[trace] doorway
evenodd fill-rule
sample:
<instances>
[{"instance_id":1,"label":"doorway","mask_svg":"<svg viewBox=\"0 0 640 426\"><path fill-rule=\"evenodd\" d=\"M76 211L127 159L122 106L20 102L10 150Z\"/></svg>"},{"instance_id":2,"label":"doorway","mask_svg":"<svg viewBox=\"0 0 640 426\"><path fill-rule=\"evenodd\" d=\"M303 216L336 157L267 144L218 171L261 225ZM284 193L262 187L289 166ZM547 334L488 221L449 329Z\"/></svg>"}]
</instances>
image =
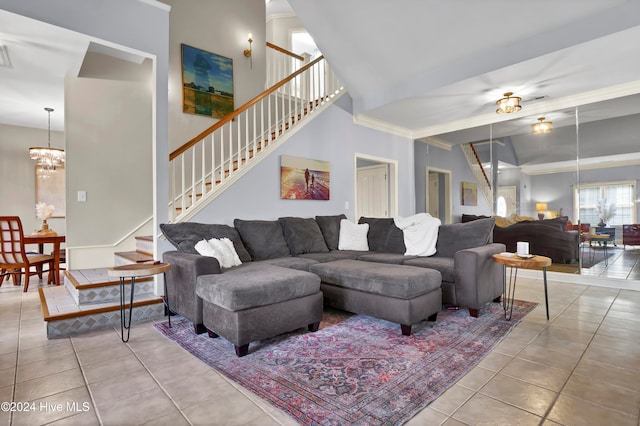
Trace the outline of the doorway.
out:
<instances>
[{"instance_id":1,"label":"doorway","mask_svg":"<svg viewBox=\"0 0 640 426\"><path fill-rule=\"evenodd\" d=\"M356 222L361 216L370 217L393 217L397 215L397 162L393 160L370 156L363 154L355 154L355 218Z\"/></svg>"},{"instance_id":2,"label":"doorway","mask_svg":"<svg viewBox=\"0 0 640 426\"><path fill-rule=\"evenodd\" d=\"M451 171L430 167L426 167L426 212L432 216L440 219L442 223L447 224L452 223L451 177Z\"/></svg>"},{"instance_id":3,"label":"doorway","mask_svg":"<svg viewBox=\"0 0 640 426\"><path fill-rule=\"evenodd\" d=\"M503 217L509 217L517 212L517 190L516 186L504 186L502 187L498 187L496 209L496 215Z\"/></svg>"}]
</instances>

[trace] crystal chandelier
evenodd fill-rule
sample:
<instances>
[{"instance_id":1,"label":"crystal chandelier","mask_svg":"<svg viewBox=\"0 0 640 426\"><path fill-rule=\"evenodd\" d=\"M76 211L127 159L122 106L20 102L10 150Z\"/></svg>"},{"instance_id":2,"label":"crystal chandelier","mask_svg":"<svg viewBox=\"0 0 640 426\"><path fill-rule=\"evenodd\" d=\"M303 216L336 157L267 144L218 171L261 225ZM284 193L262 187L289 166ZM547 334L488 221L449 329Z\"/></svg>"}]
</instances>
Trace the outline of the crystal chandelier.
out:
<instances>
[{"instance_id":1,"label":"crystal chandelier","mask_svg":"<svg viewBox=\"0 0 640 426\"><path fill-rule=\"evenodd\" d=\"M544 134L549 133L553 130L553 126L552 122L546 121L544 121L546 117L540 117L539 119L538 117L538 122L531 125L532 133L533 134Z\"/></svg>"},{"instance_id":2,"label":"crystal chandelier","mask_svg":"<svg viewBox=\"0 0 640 426\"><path fill-rule=\"evenodd\" d=\"M57 167L61 167L65 161L65 153L63 149L51 148L51 142L50 115L53 109L48 107L43 109L48 112L48 147L31 147L29 150L30 158L36 161L36 166L43 171L55 171Z\"/></svg>"}]
</instances>

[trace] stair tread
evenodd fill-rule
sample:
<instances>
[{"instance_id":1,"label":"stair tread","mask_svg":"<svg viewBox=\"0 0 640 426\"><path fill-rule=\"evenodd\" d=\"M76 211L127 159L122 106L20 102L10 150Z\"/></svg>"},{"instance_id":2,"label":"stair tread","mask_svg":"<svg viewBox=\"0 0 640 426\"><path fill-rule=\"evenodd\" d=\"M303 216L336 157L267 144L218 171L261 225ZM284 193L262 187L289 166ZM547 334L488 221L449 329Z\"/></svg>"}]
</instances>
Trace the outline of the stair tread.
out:
<instances>
[{"instance_id":1,"label":"stair tread","mask_svg":"<svg viewBox=\"0 0 640 426\"><path fill-rule=\"evenodd\" d=\"M67 290L64 286L53 286L39 289L40 298L43 317L45 321L53 321L119 310L120 306L119 301L88 305L76 305L74 300ZM160 304L164 303L162 297L153 295L141 295L134 297L134 307L155 304ZM128 301L124 307L129 306Z\"/></svg>"},{"instance_id":2,"label":"stair tread","mask_svg":"<svg viewBox=\"0 0 640 426\"><path fill-rule=\"evenodd\" d=\"M64 272L66 279L78 290L119 285L120 282L118 277L112 277L108 275L107 268L97 268L95 269L73 270ZM136 282L148 281L153 280L153 277L142 277L136 278ZM125 279L125 283L130 283L131 279Z\"/></svg>"},{"instance_id":3,"label":"stair tread","mask_svg":"<svg viewBox=\"0 0 640 426\"><path fill-rule=\"evenodd\" d=\"M153 260L153 256L151 254L138 250L137 251L117 252L116 251L115 256L119 256L136 263L140 263L149 261Z\"/></svg>"}]
</instances>

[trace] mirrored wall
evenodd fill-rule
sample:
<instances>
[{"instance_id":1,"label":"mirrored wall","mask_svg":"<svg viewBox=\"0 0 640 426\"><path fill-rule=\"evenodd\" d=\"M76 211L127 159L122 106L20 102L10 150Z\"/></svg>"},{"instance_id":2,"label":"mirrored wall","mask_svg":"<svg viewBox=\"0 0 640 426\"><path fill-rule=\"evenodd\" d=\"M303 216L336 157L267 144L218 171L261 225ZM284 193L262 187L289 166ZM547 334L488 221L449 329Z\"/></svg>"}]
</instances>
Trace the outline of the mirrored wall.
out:
<instances>
[{"instance_id":1,"label":"mirrored wall","mask_svg":"<svg viewBox=\"0 0 640 426\"><path fill-rule=\"evenodd\" d=\"M640 175L640 95L634 94L613 99L514 119L476 128L438 135L438 139L457 145L472 142L492 185L491 214L498 217L494 240L511 245L516 241L529 241L533 251L553 258L552 271L613 279L640 280L640 226L632 226L640 222L638 207L638 179ZM532 123L551 122L552 131L540 134L532 134Z\"/></svg>"}]
</instances>

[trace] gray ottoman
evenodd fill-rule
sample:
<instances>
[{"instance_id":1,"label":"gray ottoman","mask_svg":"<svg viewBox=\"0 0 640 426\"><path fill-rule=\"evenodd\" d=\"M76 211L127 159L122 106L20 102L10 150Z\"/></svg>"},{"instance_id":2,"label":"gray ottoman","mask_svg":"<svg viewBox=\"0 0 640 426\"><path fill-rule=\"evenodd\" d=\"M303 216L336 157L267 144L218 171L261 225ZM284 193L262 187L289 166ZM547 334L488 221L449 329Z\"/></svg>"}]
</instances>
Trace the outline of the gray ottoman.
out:
<instances>
[{"instance_id":1,"label":"gray ottoman","mask_svg":"<svg viewBox=\"0 0 640 426\"><path fill-rule=\"evenodd\" d=\"M322 279L321 287L324 297L325 304L351 312L369 315L401 324L402 335L411 335L411 324L426 319L434 322L442 306L441 275L439 271L423 268L402 265L384 264L354 260L341 260L327 263L311 265L309 271L318 275Z\"/></svg>"},{"instance_id":2,"label":"gray ottoman","mask_svg":"<svg viewBox=\"0 0 640 426\"><path fill-rule=\"evenodd\" d=\"M323 312L323 296L320 290L320 279L315 275L307 272L265 264L254 265L249 263L219 274L205 275L197 278L196 293L203 301L203 322L211 337L221 336L233 343L238 356L247 355L250 342L260 340L307 326L310 331L317 331Z\"/></svg>"}]
</instances>

